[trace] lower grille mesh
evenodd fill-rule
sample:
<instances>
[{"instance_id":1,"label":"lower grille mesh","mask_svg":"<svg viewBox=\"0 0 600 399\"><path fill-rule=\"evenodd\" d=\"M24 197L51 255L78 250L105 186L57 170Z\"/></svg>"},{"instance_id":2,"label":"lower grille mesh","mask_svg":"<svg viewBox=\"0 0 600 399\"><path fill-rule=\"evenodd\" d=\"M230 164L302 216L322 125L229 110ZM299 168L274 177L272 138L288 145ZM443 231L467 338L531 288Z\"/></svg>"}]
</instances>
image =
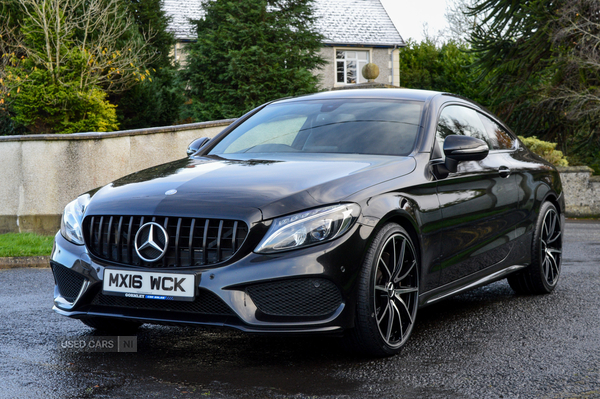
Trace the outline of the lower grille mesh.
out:
<instances>
[{"instance_id":1,"label":"lower grille mesh","mask_svg":"<svg viewBox=\"0 0 600 399\"><path fill-rule=\"evenodd\" d=\"M261 312L268 315L277 316L308 316L312 317L325 316L332 314L340 305L342 301L341 295L335 284L328 280L317 278L312 278L308 279L297 279L265 283L248 286L246 291Z\"/></svg>"},{"instance_id":2,"label":"lower grille mesh","mask_svg":"<svg viewBox=\"0 0 600 399\"><path fill-rule=\"evenodd\" d=\"M209 291L201 290L193 302L159 300L105 295L100 291L92 302L92 305L97 305L130 308L192 313L215 315L234 315L233 311L218 297Z\"/></svg>"},{"instance_id":3,"label":"lower grille mesh","mask_svg":"<svg viewBox=\"0 0 600 399\"><path fill-rule=\"evenodd\" d=\"M85 280L83 276L78 273L73 271L70 269L53 262L51 264L54 277L58 287L59 292L68 302L73 302L77 297Z\"/></svg>"}]
</instances>

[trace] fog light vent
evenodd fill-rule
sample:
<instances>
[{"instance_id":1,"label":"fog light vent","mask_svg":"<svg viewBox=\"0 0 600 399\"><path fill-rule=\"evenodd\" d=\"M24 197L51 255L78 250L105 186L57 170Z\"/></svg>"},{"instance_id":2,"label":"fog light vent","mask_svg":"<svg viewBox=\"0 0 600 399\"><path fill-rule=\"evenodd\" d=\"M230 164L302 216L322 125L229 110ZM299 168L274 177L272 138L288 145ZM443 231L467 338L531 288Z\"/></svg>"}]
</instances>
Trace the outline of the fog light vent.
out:
<instances>
[{"instance_id":1,"label":"fog light vent","mask_svg":"<svg viewBox=\"0 0 600 399\"><path fill-rule=\"evenodd\" d=\"M341 294L335 284L326 279L316 278L303 278L265 283L248 286L246 291L261 312L267 315L275 316L306 317L321 317L330 315L338 309L342 302Z\"/></svg>"},{"instance_id":2,"label":"fog light vent","mask_svg":"<svg viewBox=\"0 0 600 399\"><path fill-rule=\"evenodd\" d=\"M68 301L72 303L78 296L85 279L82 275L68 268L53 262L51 264L54 277L61 295Z\"/></svg>"}]
</instances>

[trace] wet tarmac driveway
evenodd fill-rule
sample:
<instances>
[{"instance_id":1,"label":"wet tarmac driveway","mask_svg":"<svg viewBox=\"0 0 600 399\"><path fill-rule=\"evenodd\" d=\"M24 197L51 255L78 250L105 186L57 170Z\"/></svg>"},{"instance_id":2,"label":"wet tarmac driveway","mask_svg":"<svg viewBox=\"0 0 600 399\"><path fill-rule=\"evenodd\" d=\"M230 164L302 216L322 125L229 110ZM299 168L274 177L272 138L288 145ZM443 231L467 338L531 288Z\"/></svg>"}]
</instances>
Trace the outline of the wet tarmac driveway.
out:
<instances>
[{"instance_id":1,"label":"wet tarmac driveway","mask_svg":"<svg viewBox=\"0 0 600 399\"><path fill-rule=\"evenodd\" d=\"M52 277L49 269L0 270L0 398L13 398L319 398L600 398L600 222L569 222L566 227L562 280L553 294L544 296L515 296L504 280L481 288L420 311L413 335L400 355L385 359L365 359L346 354L332 338L279 338L245 335L234 331L154 326L144 326L139 330L137 353L90 353L60 349L56 341L59 336L89 337L94 331L79 322L52 313Z\"/></svg>"}]
</instances>

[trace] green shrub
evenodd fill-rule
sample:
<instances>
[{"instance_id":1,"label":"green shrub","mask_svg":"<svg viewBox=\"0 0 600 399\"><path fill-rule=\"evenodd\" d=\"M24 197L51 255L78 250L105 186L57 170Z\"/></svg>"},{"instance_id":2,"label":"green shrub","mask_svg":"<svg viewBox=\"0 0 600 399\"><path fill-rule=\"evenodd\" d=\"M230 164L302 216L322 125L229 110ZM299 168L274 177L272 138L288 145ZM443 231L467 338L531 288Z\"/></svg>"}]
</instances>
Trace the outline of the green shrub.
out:
<instances>
[{"instance_id":1,"label":"green shrub","mask_svg":"<svg viewBox=\"0 0 600 399\"><path fill-rule=\"evenodd\" d=\"M116 110L120 128L124 130L160 126L166 126L174 124L179 118L179 111L185 100L184 96L176 82L177 69L173 67L160 67L153 71L151 79L146 79L120 96L112 96L108 99L119 106Z\"/></svg>"},{"instance_id":2,"label":"green shrub","mask_svg":"<svg viewBox=\"0 0 600 399\"><path fill-rule=\"evenodd\" d=\"M592 161L589 166L594 170L594 174L596 175L600 175L600 152L597 152L593 158Z\"/></svg>"},{"instance_id":3,"label":"green shrub","mask_svg":"<svg viewBox=\"0 0 600 399\"><path fill-rule=\"evenodd\" d=\"M110 131L118 129L116 106L107 96L117 97L145 80L151 80L150 73L158 64L150 64L160 59L163 64L170 65L169 50L174 42L174 36L166 31L169 19L161 8L161 0L133 1L105 0L94 1L38 0L11 0L0 2L0 134L11 134L24 131L28 133L69 133L87 131ZM176 119L178 109L167 111L175 115L171 119Z\"/></svg>"},{"instance_id":4,"label":"green shrub","mask_svg":"<svg viewBox=\"0 0 600 399\"><path fill-rule=\"evenodd\" d=\"M419 43L409 39L400 59L401 79L401 86L409 88L440 91L462 95L485 106L489 99L481 94L487 85L485 80L477 81L478 71L471 66L476 60L475 54L469 51L468 45L452 41L444 43L439 46L429 38Z\"/></svg>"},{"instance_id":5,"label":"green shrub","mask_svg":"<svg viewBox=\"0 0 600 399\"><path fill-rule=\"evenodd\" d=\"M32 133L68 133L92 131L102 132L117 130L118 126L115 106L106 100L106 93L98 87L89 85L83 88L79 88L75 79L71 80L66 80L58 84L53 82L47 70L36 68L19 68L14 67L8 68L8 73L6 79L11 88L9 98L14 122L25 127Z\"/></svg>"},{"instance_id":6,"label":"green shrub","mask_svg":"<svg viewBox=\"0 0 600 399\"><path fill-rule=\"evenodd\" d=\"M568 166L569 164L567 159L561 151L555 149L557 144L537 139L537 136L527 137L519 136L519 138L528 149L550 162L556 166Z\"/></svg>"}]
</instances>

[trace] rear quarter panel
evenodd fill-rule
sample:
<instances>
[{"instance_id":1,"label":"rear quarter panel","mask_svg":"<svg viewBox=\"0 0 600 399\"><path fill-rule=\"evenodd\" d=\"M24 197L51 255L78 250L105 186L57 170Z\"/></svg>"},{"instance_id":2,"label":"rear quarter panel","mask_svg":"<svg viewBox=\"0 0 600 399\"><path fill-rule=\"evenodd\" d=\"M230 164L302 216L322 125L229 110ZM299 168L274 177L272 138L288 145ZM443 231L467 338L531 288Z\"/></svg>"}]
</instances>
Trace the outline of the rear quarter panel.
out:
<instances>
[{"instance_id":1,"label":"rear quarter panel","mask_svg":"<svg viewBox=\"0 0 600 399\"><path fill-rule=\"evenodd\" d=\"M513 173L516 177L519 196L518 210L521 221L517 227L516 234L522 248L523 257L522 262L526 263L530 262L530 251L531 239L541 205L546 201L550 201L554 203L563 219L564 217L564 195L560 175L554 166L542 158L528 150L523 144L519 142L519 150L513 153Z\"/></svg>"}]
</instances>

